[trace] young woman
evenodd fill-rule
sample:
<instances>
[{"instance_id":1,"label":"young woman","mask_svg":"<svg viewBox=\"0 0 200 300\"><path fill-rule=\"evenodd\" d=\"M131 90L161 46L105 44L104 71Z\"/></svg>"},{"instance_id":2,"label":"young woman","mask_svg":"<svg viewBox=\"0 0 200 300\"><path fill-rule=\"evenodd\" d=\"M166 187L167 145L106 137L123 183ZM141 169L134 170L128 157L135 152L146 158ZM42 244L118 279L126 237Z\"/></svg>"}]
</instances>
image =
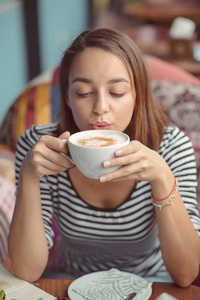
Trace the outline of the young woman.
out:
<instances>
[{"instance_id":1,"label":"young woman","mask_svg":"<svg viewBox=\"0 0 200 300\"><path fill-rule=\"evenodd\" d=\"M56 266L75 277L91 272L115 268L137 274L144 277L154 276L162 277L170 274L177 284L184 287L190 285L198 275L200 259L200 221L197 208L196 193L197 184L195 159L192 144L182 131L174 126L168 126L167 118L160 106L153 98L146 68L141 53L132 40L118 31L100 28L86 31L79 35L63 55L60 68L60 80L61 100L60 123L30 127L19 140L16 156L17 200L9 237L9 250L16 275L29 281L35 281L44 272L48 259L48 249L52 247L54 238L51 222L53 216L60 238L56 245ZM117 171L102 175L99 181L87 178L59 152L68 153L67 145L61 140L76 131L106 129L126 132L131 138L130 144L116 152L116 158L104 162L104 168L117 165L122 166Z\"/></svg>"}]
</instances>

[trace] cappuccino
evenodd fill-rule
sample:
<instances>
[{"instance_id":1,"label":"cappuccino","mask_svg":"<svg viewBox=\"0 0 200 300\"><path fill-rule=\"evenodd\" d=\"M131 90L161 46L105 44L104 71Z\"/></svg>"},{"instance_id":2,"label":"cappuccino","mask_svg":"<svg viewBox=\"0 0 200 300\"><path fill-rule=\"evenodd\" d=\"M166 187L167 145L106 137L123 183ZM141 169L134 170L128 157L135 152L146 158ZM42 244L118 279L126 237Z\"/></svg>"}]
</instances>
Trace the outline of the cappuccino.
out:
<instances>
[{"instance_id":1,"label":"cappuccino","mask_svg":"<svg viewBox=\"0 0 200 300\"><path fill-rule=\"evenodd\" d=\"M117 137L95 136L91 137L89 137L77 139L76 141L77 145L83 146L86 147L106 147L122 143L124 141L119 141L121 140Z\"/></svg>"},{"instance_id":2,"label":"cappuccino","mask_svg":"<svg viewBox=\"0 0 200 300\"><path fill-rule=\"evenodd\" d=\"M69 151L71 156L61 153L70 161L87 177L93 179L99 179L101 175L114 171L120 167L120 166L105 168L103 164L105 160L111 159L115 157L115 152L119 149L129 144L130 140L129 136L124 133L116 131L108 130L90 130L86 131L82 131L72 134L67 140L63 140L68 144Z\"/></svg>"}]
</instances>

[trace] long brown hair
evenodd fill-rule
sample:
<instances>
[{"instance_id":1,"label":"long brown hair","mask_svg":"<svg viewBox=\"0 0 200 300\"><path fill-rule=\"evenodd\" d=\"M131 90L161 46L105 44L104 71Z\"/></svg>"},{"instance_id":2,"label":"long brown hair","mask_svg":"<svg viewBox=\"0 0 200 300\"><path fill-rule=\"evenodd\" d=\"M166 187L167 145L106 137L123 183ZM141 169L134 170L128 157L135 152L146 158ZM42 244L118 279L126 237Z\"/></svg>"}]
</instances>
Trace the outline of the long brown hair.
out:
<instances>
[{"instance_id":1,"label":"long brown hair","mask_svg":"<svg viewBox=\"0 0 200 300\"><path fill-rule=\"evenodd\" d=\"M119 31L107 28L96 28L98 29L84 31L76 38L65 52L61 61L59 76L60 84L61 99L60 120L61 118L60 129L62 132L66 130L70 131L71 134L80 131L77 126L74 120L71 109L67 106L66 99L68 88L68 84L69 72L77 54L78 54L88 47L96 47L112 53L116 55L125 63L136 92L136 101L132 118L130 123L125 131L130 137L131 140L137 140L151 149L158 150L164 134L164 128L167 124L168 120L163 110L158 102L154 98L151 91L149 76L141 51L129 37Z\"/></svg>"}]
</instances>

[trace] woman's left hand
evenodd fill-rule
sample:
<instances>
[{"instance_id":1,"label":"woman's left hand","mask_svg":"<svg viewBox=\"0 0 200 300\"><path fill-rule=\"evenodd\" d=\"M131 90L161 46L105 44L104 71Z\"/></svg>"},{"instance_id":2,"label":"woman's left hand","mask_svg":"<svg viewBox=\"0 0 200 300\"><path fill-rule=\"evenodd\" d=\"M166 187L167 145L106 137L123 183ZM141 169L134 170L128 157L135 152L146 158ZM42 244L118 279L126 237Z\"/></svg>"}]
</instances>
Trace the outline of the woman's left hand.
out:
<instances>
[{"instance_id":1,"label":"woman's left hand","mask_svg":"<svg viewBox=\"0 0 200 300\"><path fill-rule=\"evenodd\" d=\"M108 160L104 162L104 167L107 168L115 166L121 166L119 169L113 172L105 174L100 177L100 182L112 181L116 181L127 180L131 179L139 181L146 181L150 182L155 181L160 179L162 174L171 172L167 164L163 158L155 151L150 149L137 141L131 141L128 145L116 151L116 157L112 159Z\"/></svg>"}]
</instances>

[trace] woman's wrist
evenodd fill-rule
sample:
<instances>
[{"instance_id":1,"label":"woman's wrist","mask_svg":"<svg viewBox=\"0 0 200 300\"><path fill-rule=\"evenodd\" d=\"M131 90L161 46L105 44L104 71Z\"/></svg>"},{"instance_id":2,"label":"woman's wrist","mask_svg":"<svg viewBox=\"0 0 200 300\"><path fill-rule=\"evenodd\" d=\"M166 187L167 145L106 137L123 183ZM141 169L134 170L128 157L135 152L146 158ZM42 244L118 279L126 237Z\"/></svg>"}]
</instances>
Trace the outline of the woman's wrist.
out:
<instances>
[{"instance_id":1,"label":"woman's wrist","mask_svg":"<svg viewBox=\"0 0 200 300\"><path fill-rule=\"evenodd\" d=\"M171 197L175 190L177 186L177 180L174 176L174 184L170 193L165 196L164 198L157 198L152 194L154 193L151 193L151 197L153 201L158 202L163 201L169 198L170 197Z\"/></svg>"},{"instance_id":2,"label":"woman's wrist","mask_svg":"<svg viewBox=\"0 0 200 300\"><path fill-rule=\"evenodd\" d=\"M175 178L168 166L165 172L160 172L160 173L157 179L150 182L151 188L151 195L153 195L153 200L162 201L163 203L168 201L173 192L175 188L176 183L175 182Z\"/></svg>"},{"instance_id":3,"label":"woman's wrist","mask_svg":"<svg viewBox=\"0 0 200 300\"><path fill-rule=\"evenodd\" d=\"M20 171L20 175L19 180L25 184L29 184L29 181L32 185L36 184L39 184L40 180L40 177L35 174L35 173L30 170L28 166L24 166L22 162L22 165Z\"/></svg>"},{"instance_id":4,"label":"woman's wrist","mask_svg":"<svg viewBox=\"0 0 200 300\"><path fill-rule=\"evenodd\" d=\"M29 179L39 181L40 179L39 175L34 172L34 168L31 163L30 158L30 153L28 152L23 161L20 169L20 177L22 177L26 179Z\"/></svg>"},{"instance_id":5,"label":"woman's wrist","mask_svg":"<svg viewBox=\"0 0 200 300\"><path fill-rule=\"evenodd\" d=\"M178 182L176 178L174 176L174 184L172 189L170 193L170 194L163 198L161 198L159 199L154 197L152 193L151 192L152 203L153 205L161 210L163 208L171 205L172 202L176 196L178 189Z\"/></svg>"}]
</instances>

